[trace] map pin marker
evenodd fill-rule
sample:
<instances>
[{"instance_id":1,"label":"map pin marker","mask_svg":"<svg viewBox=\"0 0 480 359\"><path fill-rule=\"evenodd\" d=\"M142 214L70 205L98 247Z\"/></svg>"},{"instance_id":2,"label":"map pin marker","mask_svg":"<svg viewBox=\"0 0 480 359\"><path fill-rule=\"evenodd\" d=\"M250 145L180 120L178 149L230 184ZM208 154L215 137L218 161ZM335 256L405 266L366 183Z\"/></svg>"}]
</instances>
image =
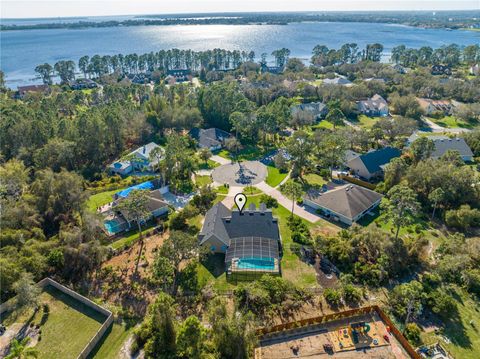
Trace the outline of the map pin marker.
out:
<instances>
[{"instance_id":1,"label":"map pin marker","mask_svg":"<svg viewBox=\"0 0 480 359\"><path fill-rule=\"evenodd\" d=\"M243 208L244 208L247 201L247 199L246 195L242 193L239 193L235 195L234 201L241 215Z\"/></svg>"}]
</instances>

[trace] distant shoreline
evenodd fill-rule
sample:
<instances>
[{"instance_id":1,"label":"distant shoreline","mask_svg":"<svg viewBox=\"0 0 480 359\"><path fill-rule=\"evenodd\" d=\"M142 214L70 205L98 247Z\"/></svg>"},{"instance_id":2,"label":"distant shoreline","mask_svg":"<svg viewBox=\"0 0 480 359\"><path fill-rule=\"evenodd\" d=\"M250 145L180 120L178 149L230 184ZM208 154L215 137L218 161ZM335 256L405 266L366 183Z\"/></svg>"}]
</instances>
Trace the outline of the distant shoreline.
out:
<instances>
[{"instance_id":1,"label":"distant shoreline","mask_svg":"<svg viewBox=\"0 0 480 359\"><path fill-rule=\"evenodd\" d=\"M309 22L374 23L397 24L424 28L477 30L469 28L473 26L480 26L480 22L476 19L480 18L480 11L470 11L436 12L349 12L299 13L233 13L166 15L155 15L133 16L127 19L119 17L102 20L93 21L94 17L73 18L87 20L71 22L72 18L66 18L67 22L51 22L31 24L0 24L0 31L38 30L43 29L74 29L137 26L199 25L287 25L291 23ZM53 18L43 20L54 20ZM64 18L57 18L59 21Z\"/></svg>"}]
</instances>

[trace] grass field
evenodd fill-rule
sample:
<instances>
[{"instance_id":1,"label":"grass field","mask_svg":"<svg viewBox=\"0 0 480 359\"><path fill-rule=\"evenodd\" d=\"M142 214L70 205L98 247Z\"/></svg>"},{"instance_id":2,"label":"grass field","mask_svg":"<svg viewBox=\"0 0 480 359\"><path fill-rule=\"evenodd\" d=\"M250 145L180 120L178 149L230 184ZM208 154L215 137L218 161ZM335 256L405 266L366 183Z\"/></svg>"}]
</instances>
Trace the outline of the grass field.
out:
<instances>
[{"instance_id":1,"label":"grass field","mask_svg":"<svg viewBox=\"0 0 480 359\"><path fill-rule=\"evenodd\" d=\"M366 115L359 115L357 119L357 122L352 122L359 125L360 126L366 128L372 128L375 123L377 122L379 118L364 116Z\"/></svg>"},{"instance_id":2,"label":"grass field","mask_svg":"<svg viewBox=\"0 0 480 359\"><path fill-rule=\"evenodd\" d=\"M122 324L116 324L114 323L106 333L102 339L94 350L88 357L90 359L105 359L116 358L120 357L119 353L123 345L127 338L132 332L134 328L128 328Z\"/></svg>"},{"instance_id":3,"label":"grass field","mask_svg":"<svg viewBox=\"0 0 480 359\"><path fill-rule=\"evenodd\" d=\"M118 192L122 190L123 189L118 189L116 190L101 192L93 195L88 198L87 203L87 207L90 211L95 212L97 208L106 204L110 203L113 199L113 195Z\"/></svg>"},{"instance_id":4,"label":"grass field","mask_svg":"<svg viewBox=\"0 0 480 359\"><path fill-rule=\"evenodd\" d=\"M277 186L284 180L288 173L281 173L278 169L273 166L267 166L268 174L266 180L265 180L267 184L273 187Z\"/></svg>"},{"instance_id":5,"label":"grass field","mask_svg":"<svg viewBox=\"0 0 480 359\"><path fill-rule=\"evenodd\" d=\"M13 322L24 323L29 321L35 324L40 324L41 334L41 339L35 347L39 352L38 358L42 359L71 358L76 358L98 330L106 319L106 317L69 296L52 287L49 286L44 289L39 297L39 304L48 304L49 308L49 313L44 313L42 308L32 318L33 310L27 311L14 318L5 318L6 322Z\"/></svg>"},{"instance_id":6,"label":"grass field","mask_svg":"<svg viewBox=\"0 0 480 359\"><path fill-rule=\"evenodd\" d=\"M480 348L480 302L472 299L463 289L456 287L452 296L456 301L458 313L457 320L451 320L444 324L443 334L437 334L433 332L427 333L422 333L422 339L427 345L439 341L455 358L470 359L475 359L479 358ZM447 344L442 338L442 335L446 336L451 342Z\"/></svg>"},{"instance_id":7,"label":"grass field","mask_svg":"<svg viewBox=\"0 0 480 359\"><path fill-rule=\"evenodd\" d=\"M199 165L199 169L206 169L206 170L215 168L219 166L220 164L210 159L206 163L202 161L201 161Z\"/></svg>"},{"instance_id":8,"label":"grass field","mask_svg":"<svg viewBox=\"0 0 480 359\"><path fill-rule=\"evenodd\" d=\"M455 116L446 116L440 119L430 118L427 118L440 126L447 128L472 128L475 126L474 125L461 120L456 118Z\"/></svg>"},{"instance_id":9,"label":"grass field","mask_svg":"<svg viewBox=\"0 0 480 359\"><path fill-rule=\"evenodd\" d=\"M195 182L198 187L202 187L208 185L212 183L212 180L210 176L200 176L196 175L195 178Z\"/></svg>"}]
</instances>

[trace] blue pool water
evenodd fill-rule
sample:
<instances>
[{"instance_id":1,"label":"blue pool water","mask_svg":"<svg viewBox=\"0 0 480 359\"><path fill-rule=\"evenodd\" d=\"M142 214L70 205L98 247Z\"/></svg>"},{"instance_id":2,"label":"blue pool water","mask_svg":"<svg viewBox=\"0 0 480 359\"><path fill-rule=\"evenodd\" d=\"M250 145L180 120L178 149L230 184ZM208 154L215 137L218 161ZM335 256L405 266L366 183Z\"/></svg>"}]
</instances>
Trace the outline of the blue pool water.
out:
<instances>
[{"instance_id":1,"label":"blue pool water","mask_svg":"<svg viewBox=\"0 0 480 359\"><path fill-rule=\"evenodd\" d=\"M154 186L152 182L151 181L147 181L130 187L118 192L115 194L116 196L125 198L129 195L131 191L136 190L153 190Z\"/></svg>"},{"instance_id":2,"label":"blue pool water","mask_svg":"<svg viewBox=\"0 0 480 359\"><path fill-rule=\"evenodd\" d=\"M123 229L121 225L115 220L106 220L105 222L104 220L104 225L108 232L114 234L122 231Z\"/></svg>"},{"instance_id":3,"label":"blue pool water","mask_svg":"<svg viewBox=\"0 0 480 359\"><path fill-rule=\"evenodd\" d=\"M242 258L238 260L237 268L242 269L248 269L269 270L274 270L275 267L274 258L269 258L249 257L245 257L247 258Z\"/></svg>"}]
</instances>

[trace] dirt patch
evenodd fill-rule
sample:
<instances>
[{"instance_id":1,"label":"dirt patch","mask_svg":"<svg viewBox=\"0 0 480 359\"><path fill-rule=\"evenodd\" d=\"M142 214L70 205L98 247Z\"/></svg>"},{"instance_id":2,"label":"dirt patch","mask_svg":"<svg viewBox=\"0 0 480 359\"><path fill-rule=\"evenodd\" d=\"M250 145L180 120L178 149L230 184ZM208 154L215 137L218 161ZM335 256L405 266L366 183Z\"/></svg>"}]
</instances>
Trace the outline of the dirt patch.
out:
<instances>
[{"instance_id":1,"label":"dirt patch","mask_svg":"<svg viewBox=\"0 0 480 359\"><path fill-rule=\"evenodd\" d=\"M135 315L142 316L146 313L146 309L148 305L155 297L158 293L157 289L149 285L151 273L150 269L153 263L156 252L168 236L168 232L152 236L144 239L142 247L140 240L128 249L114 256L102 264L102 269L97 277L93 280L93 291L95 295L100 297L106 301L120 306ZM135 269L140 250L142 251L138 265L138 273Z\"/></svg>"}]
</instances>

